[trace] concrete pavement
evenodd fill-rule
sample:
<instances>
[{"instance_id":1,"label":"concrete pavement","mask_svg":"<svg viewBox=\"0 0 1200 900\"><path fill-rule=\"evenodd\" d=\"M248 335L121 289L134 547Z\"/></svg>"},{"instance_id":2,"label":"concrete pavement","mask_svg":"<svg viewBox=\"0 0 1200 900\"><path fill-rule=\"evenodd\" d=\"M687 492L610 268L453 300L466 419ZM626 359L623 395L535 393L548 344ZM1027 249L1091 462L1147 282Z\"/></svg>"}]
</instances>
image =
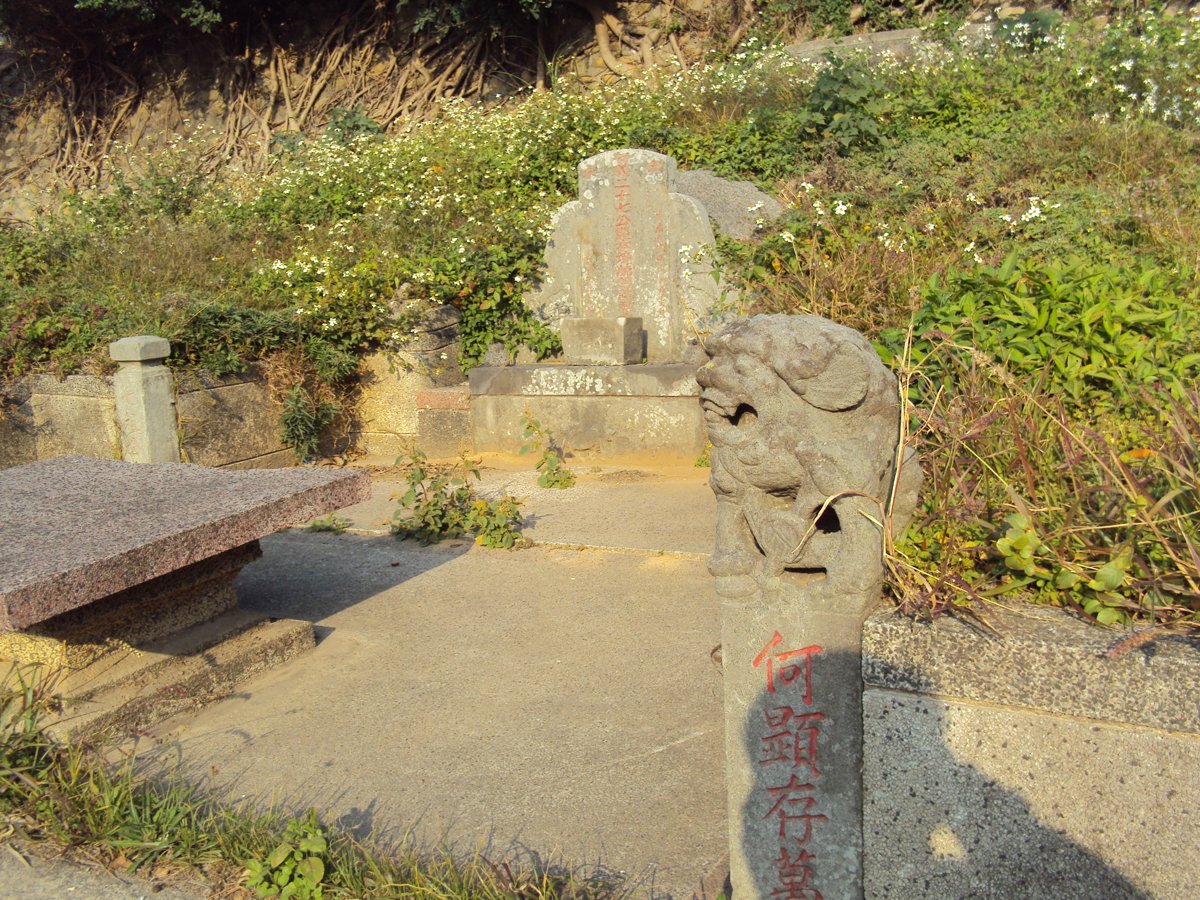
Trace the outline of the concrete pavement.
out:
<instances>
[{"instance_id":1,"label":"concrete pavement","mask_svg":"<svg viewBox=\"0 0 1200 900\"><path fill-rule=\"evenodd\" d=\"M0 900L150 900L201 900L210 893L200 877L179 879L174 873L170 884L147 874L115 871L76 857L55 858L51 847L38 845L17 847L9 840L0 847Z\"/></svg>"},{"instance_id":2,"label":"concrete pavement","mask_svg":"<svg viewBox=\"0 0 1200 900\"><path fill-rule=\"evenodd\" d=\"M537 489L531 461L524 470L488 470L481 489L522 496L533 548L493 552L459 540L426 547L386 535L395 483L379 477L371 500L343 511L354 532L340 536L291 530L263 541L264 557L245 569L238 586L243 606L315 623L317 649L255 679L236 695L154 729L162 744L147 750L147 758L238 799L299 810L314 805L327 820L384 843L449 844L458 853L517 857L621 879L628 895L689 899L720 864L726 849L720 671L712 656L720 639L716 597L703 563L713 532L714 505L704 469L654 474L629 470L581 472L578 486L564 491Z\"/></svg>"}]
</instances>

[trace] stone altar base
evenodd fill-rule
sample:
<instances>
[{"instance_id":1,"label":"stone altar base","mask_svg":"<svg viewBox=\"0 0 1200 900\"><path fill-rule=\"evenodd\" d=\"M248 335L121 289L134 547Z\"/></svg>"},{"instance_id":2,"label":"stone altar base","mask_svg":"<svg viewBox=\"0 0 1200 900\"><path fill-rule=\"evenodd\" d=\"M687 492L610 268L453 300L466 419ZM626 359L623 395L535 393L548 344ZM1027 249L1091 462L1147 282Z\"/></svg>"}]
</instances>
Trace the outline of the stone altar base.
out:
<instances>
[{"instance_id":1,"label":"stone altar base","mask_svg":"<svg viewBox=\"0 0 1200 900\"><path fill-rule=\"evenodd\" d=\"M76 740L112 731L135 732L229 692L249 675L283 662L315 646L311 623L292 620L270 620L263 614L239 610L234 583L242 568L262 555L257 540L137 586L51 618L23 631L0 633L0 663L40 664L56 674L53 688L65 698L59 715L49 725L62 737Z\"/></svg>"},{"instance_id":2,"label":"stone altar base","mask_svg":"<svg viewBox=\"0 0 1200 900\"><path fill-rule=\"evenodd\" d=\"M654 462L667 465L692 465L704 450L706 441L694 363L615 366L551 365L480 367L469 372L471 427L475 452L516 453L525 442L521 420L526 411L549 431L557 448L576 460L600 462Z\"/></svg>"},{"instance_id":3,"label":"stone altar base","mask_svg":"<svg viewBox=\"0 0 1200 900\"><path fill-rule=\"evenodd\" d=\"M114 729L135 730L217 697L251 674L314 646L310 622L266 619L263 615L239 610L234 582L241 569L261 555L258 538L368 497L371 486L366 472L306 469L231 472L175 463L137 465L107 460L62 457L0 471L0 656L17 665L37 665L64 699L56 730L72 737Z\"/></svg>"},{"instance_id":4,"label":"stone altar base","mask_svg":"<svg viewBox=\"0 0 1200 900\"><path fill-rule=\"evenodd\" d=\"M135 647L154 642L235 609L238 601L233 581L245 565L262 555L257 540L77 608L69 610L21 631L0 633L0 657L23 663L41 663L54 667L81 669L108 651L122 646Z\"/></svg>"}]
</instances>

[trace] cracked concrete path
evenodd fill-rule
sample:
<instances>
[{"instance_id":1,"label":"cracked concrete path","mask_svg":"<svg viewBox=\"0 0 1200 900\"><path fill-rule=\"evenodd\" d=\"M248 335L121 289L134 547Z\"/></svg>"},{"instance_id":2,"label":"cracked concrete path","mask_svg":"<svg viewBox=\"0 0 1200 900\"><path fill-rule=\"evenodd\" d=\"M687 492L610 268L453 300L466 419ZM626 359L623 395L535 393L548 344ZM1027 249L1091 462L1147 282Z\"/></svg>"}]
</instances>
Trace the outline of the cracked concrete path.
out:
<instances>
[{"instance_id":1,"label":"cracked concrete path","mask_svg":"<svg viewBox=\"0 0 1200 900\"><path fill-rule=\"evenodd\" d=\"M720 672L712 657L720 639L717 598L702 559L712 541L714 506L704 470L658 475L623 470L583 473L578 487L563 491L538 490L529 471L488 471L482 488L524 496L530 537L550 544L515 551L491 551L457 540L425 548L384 534L395 485L379 479L373 499L343 511L355 533L341 535L287 532L263 540L264 557L244 570L238 585L243 606L313 622L319 639L316 649L248 683L235 695L157 728L146 757L233 797L298 810L311 806L358 835L428 846L445 843L459 853L533 857L590 873L621 874L631 896L690 898L719 864L726 850Z\"/></svg>"}]
</instances>

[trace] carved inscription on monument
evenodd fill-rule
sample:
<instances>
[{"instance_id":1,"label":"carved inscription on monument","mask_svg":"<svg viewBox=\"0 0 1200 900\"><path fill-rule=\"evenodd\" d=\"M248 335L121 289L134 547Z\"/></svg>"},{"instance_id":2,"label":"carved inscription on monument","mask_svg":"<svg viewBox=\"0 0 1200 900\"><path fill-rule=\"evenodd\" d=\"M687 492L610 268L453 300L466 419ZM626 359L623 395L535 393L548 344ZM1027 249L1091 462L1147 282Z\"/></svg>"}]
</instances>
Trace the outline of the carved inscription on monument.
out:
<instances>
[{"instance_id":1,"label":"carved inscription on monument","mask_svg":"<svg viewBox=\"0 0 1200 900\"><path fill-rule=\"evenodd\" d=\"M621 155L614 168L613 187L615 214L615 238L616 256L614 269L617 281L617 297L618 307L622 316L632 316L634 307L633 245L631 231L631 191L629 179L629 163L627 155Z\"/></svg>"},{"instance_id":2,"label":"carved inscription on monument","mask_svg":"<svg viewBox=\"0 0 1200 900\"><path fill-rule=\"evenodd\" d=\"M813 659L823 651L817 644L785 651L782 636L777 630L751 664L764 673L767 699L758 737L760 744L757 764L763 772L756 782L762 785L760 795L751 801L767 808L762 818L778 824L778 855L775 860L775 884L771 897L824 900L815 884L819 862L813 850L814 831L829 818L819 807L818 786L820 779L820 734L826 715L814 704Z\"/></svg>"}]
</instances>

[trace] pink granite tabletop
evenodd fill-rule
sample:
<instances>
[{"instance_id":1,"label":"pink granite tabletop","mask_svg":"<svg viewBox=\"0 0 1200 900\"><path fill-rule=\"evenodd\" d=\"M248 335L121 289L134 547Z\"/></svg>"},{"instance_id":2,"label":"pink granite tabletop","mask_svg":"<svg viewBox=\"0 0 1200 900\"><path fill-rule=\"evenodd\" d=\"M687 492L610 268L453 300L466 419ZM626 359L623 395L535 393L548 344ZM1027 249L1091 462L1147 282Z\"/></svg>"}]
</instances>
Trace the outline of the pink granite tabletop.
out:
<instances>
[{"instance_id":1,"label":"pink granite tabletop","mask_svg":"<svg viewBox=\"0 0 1200 900\"><path fill-rule=\"evenodd\" d=\"M369 497L370 477L362 470L303 468L232 471L178 463L144 464L66 456L0 470L0 631L23 628L79 606Z\"/></svg>"}]
</instances>

